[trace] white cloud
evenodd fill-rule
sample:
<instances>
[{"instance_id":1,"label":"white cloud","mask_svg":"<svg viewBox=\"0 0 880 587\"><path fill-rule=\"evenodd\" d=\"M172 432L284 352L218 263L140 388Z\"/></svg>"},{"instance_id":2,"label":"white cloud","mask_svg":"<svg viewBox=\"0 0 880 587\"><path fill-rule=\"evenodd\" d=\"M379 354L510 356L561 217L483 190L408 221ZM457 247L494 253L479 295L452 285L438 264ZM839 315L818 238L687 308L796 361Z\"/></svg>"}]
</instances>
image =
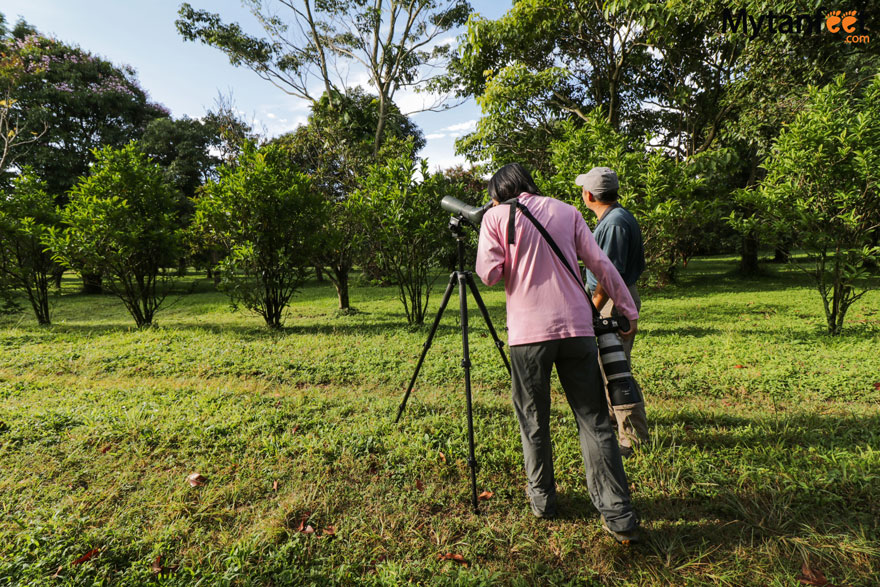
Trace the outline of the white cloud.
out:
<instances>
[{"instance_id":1,"label":"white cloud","mask_svg":"<svg viewBox=\"0 0 880 587\"><path fill-rule=\"evenodd\" d=\"M458 165L462 165L467 168L469 164L464 156L457 155L450 156L440 156L432 158L428 157L429 168L434 171L449 169Z\"/></svg>"},{"instance_id":2,"label":"white cloud","mask_svg":"<svg viewBox=\"0 0 880 587\"><path fill-rule=\"evenodd\" d=\"M402 89L395 93L394 101L403 114L411 115L417 115L430 108L438 106L441 100L442 96L436 94L425 92L419 92L409 89Z\"/></svg>"},{"instance_id":3,"label":"white cloud","mask_svg":"<svg viewBox=\"0 0 880 587\"><path fill-rule=\"evenodd\" d=\"M271 119L275 119L276 117L277 116L273 113L268 113L266 116Z\"/></svg>"},{"instance_id":4,"label":"white cloud","mask_svg":"<svg viewBox=\"0 0 880 587\"><path fill-rule=\"evenodd\" d=\"M292 118L292 120L288 118L265 120L263 126L266 132L269 137L275 137L293 131L298 127L306 123L308 118L304 115L300 115Z\"/></svg>"},{"instance_id":5,"label":"white cloud","mask_svg":"<svg viewBox=\"0 0 880 587\"><path fill-rule=\"evenodd\" d=\"M473 119L467 121L449 126L442 129L441 130L449 131L454 133L458 132L459 134L455 136L460 136L462 131L471 131L476 128L477 120Z\"/></svg>"},{"instance_id":6,"label":"white cloud","mask_svg":"<svg viewBox=\"0 0 880 587\"><path fill-rule=\"evenodd\" d=\"M432 134L427 134L425 135L425 139L429 141L444 138L447 136L445 133L430 133Z\"/></svg>"}]
</instances>

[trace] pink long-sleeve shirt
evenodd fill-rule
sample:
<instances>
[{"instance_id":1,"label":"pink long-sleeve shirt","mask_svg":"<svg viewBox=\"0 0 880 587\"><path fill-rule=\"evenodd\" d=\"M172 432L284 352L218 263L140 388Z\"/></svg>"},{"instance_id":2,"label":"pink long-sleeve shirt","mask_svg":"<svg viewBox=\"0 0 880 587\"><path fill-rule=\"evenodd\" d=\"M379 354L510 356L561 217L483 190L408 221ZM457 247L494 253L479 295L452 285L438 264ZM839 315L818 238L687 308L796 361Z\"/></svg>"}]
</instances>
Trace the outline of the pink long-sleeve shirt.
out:
<instances>
[{"instance_id":1,"label":"pink long-sleeve shirt","mask_svg":"<svg viewBox=\"0 0 880 587\"><path fill-rule=\"evenodd\" d=\"M507 298L508 345L512 346L570 337L593 336L592 311L584 293L577 262L579 257L603 286L622 314L631 320L638 318L638 312L627 287L614 266L596 242L579 211L573 206L552 198L524 193L517 198L547 230L563 253L569 264L579 274L577 283L528 218L518 211L515 220L515 244L508 245L507 232L510 206L501 205L491 208L482 219L475 271L486 285L495 285L503 276Z\"/></svg>"}]
</instances>

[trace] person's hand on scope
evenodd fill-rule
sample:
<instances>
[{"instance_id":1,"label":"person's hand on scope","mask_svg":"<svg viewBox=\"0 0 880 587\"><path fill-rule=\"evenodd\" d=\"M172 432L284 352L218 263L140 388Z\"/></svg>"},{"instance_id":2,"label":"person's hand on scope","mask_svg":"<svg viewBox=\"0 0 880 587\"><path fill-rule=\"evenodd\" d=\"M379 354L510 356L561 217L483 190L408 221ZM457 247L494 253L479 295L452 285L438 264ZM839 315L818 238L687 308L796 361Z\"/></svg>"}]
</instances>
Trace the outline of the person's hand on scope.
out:
<instances>
[{"instance_id":1,"label":"person's hand on scope","mask_svg":"<svg viewBox=\"0 0 880 587\"><path fill-rule=\"evenodd\" d=\"M626 331L620 331L620 336L626 339L630 339L630 338L634 337L638 330L637 324L639 319L630 320L630 329Z\"/></svg>"}]
</instances>

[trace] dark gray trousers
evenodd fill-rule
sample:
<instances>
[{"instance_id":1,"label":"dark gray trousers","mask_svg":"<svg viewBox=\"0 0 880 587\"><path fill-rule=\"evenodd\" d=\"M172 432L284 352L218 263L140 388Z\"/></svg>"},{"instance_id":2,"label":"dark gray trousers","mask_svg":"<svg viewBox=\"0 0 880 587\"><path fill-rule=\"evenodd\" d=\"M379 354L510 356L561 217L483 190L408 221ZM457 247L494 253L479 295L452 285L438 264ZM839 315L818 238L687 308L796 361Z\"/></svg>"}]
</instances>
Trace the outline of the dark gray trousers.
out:
<instances>
[{"instance_id":1,"label":"dark gray trousers","mask_svg":"<svg viewBox=\"0 0 880 587\"><path fill-rule=\"evenodd\" d=\"M627 478L609 417L595 339L588 337L576 337L510 347L512 371L512 399L520 427L525 467L532 510L539 518L556 515L556 494L550 431L550 385L551 371L554 365L577 423L581 451L585 467L587 484L592 502L603 516L610 529L620 532L629 531L637 525L637 519L631 504Z\"/></svg>"}]
</instances>

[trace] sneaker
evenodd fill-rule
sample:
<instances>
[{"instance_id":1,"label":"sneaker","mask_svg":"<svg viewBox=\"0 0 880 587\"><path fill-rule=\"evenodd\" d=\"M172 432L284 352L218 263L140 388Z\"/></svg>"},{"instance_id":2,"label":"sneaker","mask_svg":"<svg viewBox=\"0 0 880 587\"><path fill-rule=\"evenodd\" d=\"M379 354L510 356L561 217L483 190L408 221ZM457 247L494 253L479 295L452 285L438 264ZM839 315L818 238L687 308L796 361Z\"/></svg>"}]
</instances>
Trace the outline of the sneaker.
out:
<instances>
[{"instance_id":1,"label":"sneaker","mask_svg":"<svg viewBox=\"0 0 880 587\"><path fill-rule=\"evenodd\" d=\"M621 445L619 448L622 459L627 459L634 454L634 449L630 446L625 446Z\"/></svg>"},{"instance_id":2,"label":"sneaker","mask_svg":"<svg viewBox=\"0 0 880 587\"><path fill-rule=\"evenodd\" d=\"M626 546L640 542L641 538L640 533L640 529L638 525L627 531L619 532L611 530L606 523L604 517L602 517L602 528L607 532L615 539L617 543Z\"/></svg>"}]
</instances>

